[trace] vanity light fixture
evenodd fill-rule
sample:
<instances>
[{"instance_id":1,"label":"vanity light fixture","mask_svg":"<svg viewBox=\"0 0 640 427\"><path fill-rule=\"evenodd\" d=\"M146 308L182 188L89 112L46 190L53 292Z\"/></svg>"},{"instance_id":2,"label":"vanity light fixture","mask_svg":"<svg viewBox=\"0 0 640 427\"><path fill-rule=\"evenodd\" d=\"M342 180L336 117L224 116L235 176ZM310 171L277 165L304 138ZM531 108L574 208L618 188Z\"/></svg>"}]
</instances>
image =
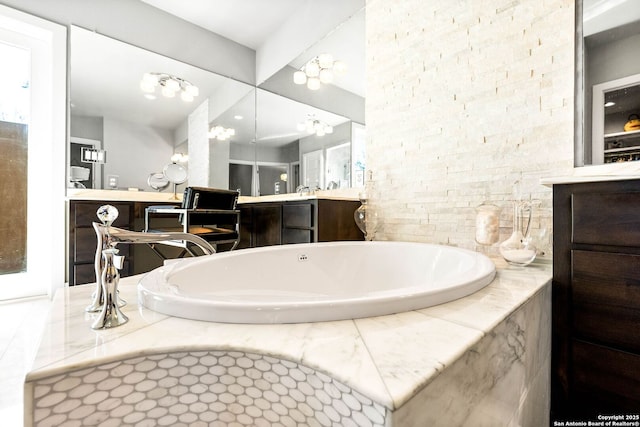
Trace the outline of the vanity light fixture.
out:
<instances>
[{"instance_id":1,"label":"vanity light fixture","mask_svg":"<svg viewBox=\"0 0 640 427\"><path fill-rule=\"evenodd\" d=\"M182 100L186 102L192 102L194 98L199 95L199 90L197 86L184 79L165 73L149 72L151 73L145 73L140 83L140 89L144 92L149 100L154 98L147 96L154 93L159 86L161 94L168 98L173 98L179 92Z\"/></svg>"},{"instance_id":2,"label":"vanity light fixture","mask_svg":"<svg viewBox=\"0 0 640 427\"><path fill-rule=\"evenodd\" d=\"M81 147L81 161L85 163L98 163L102 164L106 163L106 151L98 149L83 147Z\"/></svg>"},{"instance_id":3,"label":"vanity light fixture","mask_svg":"<svg viewBox=\"0 0 640 427\"><path fill-rule=\"evenodd\" d=\"M615 105L616 105L616 103L612 101L611 101L604 103L604 107L611 107Z\"/></svg>"},{"instance_id":4,"label":"vanity light fixture","mask_svg":"<svg viewBox=\"0 0 640 427\"><path fill-rule=\"evenodd\" d=\"M216 139L222 141L226 140L235 135L235 129L231 128L225 128L219 125L211 128L208 136L211 139Z\"/></svg>"},{"instance_id":5,"label":"vanity light fixture","mask_svg":"<svg viewBox=\"0 0 640 427\"><path fill-rule=\"evenodd\" d=\"M297 124L297 129L300 131L306 131L310 134L315 134L320 137L329 134L333 134L333 126L330 125L317 119L313 115L309 115L307 119L303 122Z\"/></svg>"},{"instance_id":6,"label":"vanity light fixture","mask_svg":"<svg viewBox=\"0 0 640 427\"><path fill-rule=\"evenodd\" d=\"M294 83L299 85L306 84L310 90L318 90L322 84L327 84L332 82L335 75L343 75L346 71L346 64L338 60L334 60L332 54L324 53L313 58L309 61L299 70L293 74Z\"/></svg>"}]
</instances>

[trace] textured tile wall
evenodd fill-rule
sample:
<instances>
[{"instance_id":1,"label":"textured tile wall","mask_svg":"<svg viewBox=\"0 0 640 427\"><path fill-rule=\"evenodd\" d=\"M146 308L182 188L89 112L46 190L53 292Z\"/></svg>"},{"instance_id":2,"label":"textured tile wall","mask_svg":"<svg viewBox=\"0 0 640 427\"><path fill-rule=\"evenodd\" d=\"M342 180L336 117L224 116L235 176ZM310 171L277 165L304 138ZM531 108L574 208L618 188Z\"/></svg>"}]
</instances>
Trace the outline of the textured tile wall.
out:
<instances>
[{"instance_id":1,"label":"textured tile wall","mask_svg":"<svg viewBox=\"0 0 640 427\"><path fill-rule=\"evenodd\" d=\"M574 0L405 0L401 1L367 0L367 163L372 173L372 204L380 219L375 239L418 241L446 244L494 252L496 248L480 248L474 241L475 207L486 199L504 207L501 218L501 241L510 234L512 213L508 201L514 199L514 186L523 196L541 200L533 226L535 235L541 235L543 250L550 250L551 189L540 185L540 178L568 174L573 164Z\"/></svg>"}]
</instances>

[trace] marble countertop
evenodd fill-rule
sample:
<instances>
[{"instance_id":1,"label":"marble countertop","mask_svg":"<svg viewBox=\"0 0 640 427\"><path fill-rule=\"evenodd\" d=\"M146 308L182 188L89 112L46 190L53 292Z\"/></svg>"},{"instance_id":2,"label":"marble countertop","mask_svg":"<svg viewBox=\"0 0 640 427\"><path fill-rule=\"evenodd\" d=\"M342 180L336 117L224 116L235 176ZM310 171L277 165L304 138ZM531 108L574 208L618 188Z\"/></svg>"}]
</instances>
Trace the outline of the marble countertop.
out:
<instances>
[{"instance_id":1,"label":"marble countertop","mask_svg":"<svg viewBox=\"0 0 640 427\"><path fill-rule=\"evenodd\" d=\"M121 201L144 202L173 202L178 203L182 201L182 192L177 193L177 200L173 198L173 193L136 191L114 190L72 189L67 189L67 198L71 200ZM358 200L358 189L345 189L343 190L332 190L318 191L313 194L306 194L302 195L295 193L261 196L240 196L238 200L238 204L247 203L274 202L323 199L324 200Z\"/></svg>"},{"instance_id":2,"label":"marble countertop","mask_svg":"<svg viewBox=\"0 0 640 427\"><path fill-rule=\"evenodd\" d=\"M549 177L541 179L540 184L550 186L558 184L569 184L593 182L612 181L640 179L640 161L630 162L612 163L601 165L591 165L573 168L572 173L564 176Z\"/></svg>"},{"instance_id":3,"label":"marble countertop","mask_svg":"<svg viewBox=\"0 0 640 427\"><path fill-rule=\"evenodd\" d=\"M494 259L498 269L496 279L485 288L467 297L429 308L379 317L329 322L265 325L228 324L187 320L157 313L137 305L136 286L140 276L120 279L120 293L128 302L123 311L130 319L127 324L113 329L94 331L90 326L95 315L83 312L88 304L95 286L85 285L61 289L55 296L38 352L26 381L32 381L66 372L146 354L190 350L232 350L254 352L297 362L327 374L392 410L398 408L515 310L527 301L551 280L551 264L536 264L520 269L509 267L502 260Z\"/></svg>"}]
</instances>

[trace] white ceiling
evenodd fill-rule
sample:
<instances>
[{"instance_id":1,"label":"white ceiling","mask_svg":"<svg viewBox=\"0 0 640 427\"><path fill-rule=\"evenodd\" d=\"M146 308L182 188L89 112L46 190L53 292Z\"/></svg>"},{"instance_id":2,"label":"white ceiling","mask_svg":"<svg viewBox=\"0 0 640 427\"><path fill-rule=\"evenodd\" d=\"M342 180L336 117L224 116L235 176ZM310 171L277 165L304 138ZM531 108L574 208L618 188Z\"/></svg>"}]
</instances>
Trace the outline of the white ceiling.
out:
<instances>
[{"instance_id":1,"label":"white ceiling","mask_svg":"<svg viewBox=\"0 0 640 427\"><path fill-rule=\"evenodd\" d=\"M148 4L229 39L251 48L257 50L265 39L271 34L303 3L299 0L185 0L181 1L169 0L140 0Z\"/></svg>"},{"instance_id":2,"label":"white ceiling","mask_svg":"<svg viewBox=\"0 0 640 427\"><path fill-rule=\"evenodd\" d=\"M150 5L198 26L255 50L259 50L262 44L286 21L308 2L320 1L330 8L332 2L339 2L343 0L189 0L178 2L174 0L140 0ZM299 68L312 58L322 53L330 53L347 64L349 72L335 80L333 85L365 98L365 17L364 9L337 27L329 34L292 61L289 65L295 68Z\"/></svg>"},{"instance_id":3,"label":"white ceiling","mask_svg":"<svg viewBox=\"0 0 640 427\"><path fill-rule=\"evenodd\" d=\"M640 9L638 0L584 0L583 5L583 33L584 37L594 34L629 23L640 20Z\"/></svg>"}]
</instances>

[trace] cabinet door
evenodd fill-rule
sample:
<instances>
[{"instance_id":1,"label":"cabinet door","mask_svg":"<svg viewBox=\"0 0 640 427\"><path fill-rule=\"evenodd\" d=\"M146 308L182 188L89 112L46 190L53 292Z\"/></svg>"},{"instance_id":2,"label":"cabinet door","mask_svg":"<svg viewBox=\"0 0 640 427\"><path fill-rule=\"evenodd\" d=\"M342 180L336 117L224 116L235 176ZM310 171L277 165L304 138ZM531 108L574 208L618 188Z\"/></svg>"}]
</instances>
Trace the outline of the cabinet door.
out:
<instances>
[{"instance_id":1,"label":"cabinet door","mask_svg":"<svg viewBox=\"0 0 640 427\"><path fill-rule=\"evenodd\" d=\"M281 244L282 216L281 204L266 204L264 205L254 205L253 210L253 234L255 247L277 245Z\"/></svg>"},{"instance_id":2,"label":"cabinet door","mask_svg":"<svg viewBox=\"0 0 640 427\"><path fill-rule=\"evenodd\" d=\"M360 206L360 201L330 200L318 200L318 220L316 225L318 238L318 242L364 240L364 235L357 226L354 219L355 210Z\"/></svg>"},{"instance_id":3,"label":"cabinet door","mask_svg":"<svg viewBox=\"0 0 640 427\"><path fill-rule=\"evenodd\" d=\"M240 217L240 241L236 249L241 249L254 247L255 243L253 237L253 208L249 206L241 206L240 204L239 208L241 212Z\"/></svg>"},{"instance_id":4,"label":"cabinet door","mask_svg":"<svg viewBox=\"0 0 640 427\"><path fill-rule=\"evenodd\" d=\"M640 353L640 255L574 250L572 254L572 290L573 310L572 323L576 336L583 339L613 346L622 350Z\"/></svg>"},{"instance_id":5,"label":"cabinet door","mask_svg":"<svg viewBox=\"0 0 640 427\"><path fill-rule=\"evenodd\" d=\"M572 355L571 359L572 371L572 385L573 395L570 402L583 416L590 414L597 416L606 413L637 413L640 406L640 356L635 354L608 347L573 339L572 344Z\"/></svg>"}]
</instances>

